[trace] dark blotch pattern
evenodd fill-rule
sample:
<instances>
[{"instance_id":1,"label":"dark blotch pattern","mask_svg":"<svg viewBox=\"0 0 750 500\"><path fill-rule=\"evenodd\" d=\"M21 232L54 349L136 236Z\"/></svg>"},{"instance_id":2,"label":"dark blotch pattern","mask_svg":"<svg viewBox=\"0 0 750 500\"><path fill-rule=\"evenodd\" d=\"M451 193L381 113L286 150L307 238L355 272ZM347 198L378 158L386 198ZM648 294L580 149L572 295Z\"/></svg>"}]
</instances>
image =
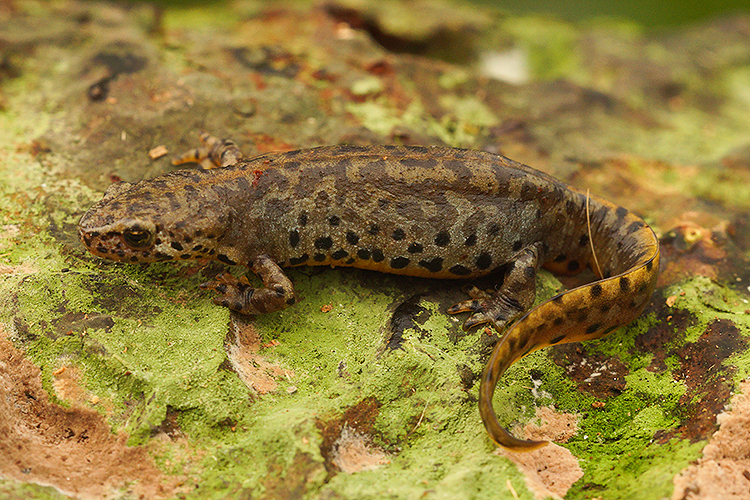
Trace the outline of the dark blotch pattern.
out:
<instances>
[{"instance_id":1,"label":"dark blotch pattern","mask_svg":"<svg viewBox=\"0 0 750 500\"><path fill-rule=\"evenodd\" d=\"M290 265L294 266L302 264L308 261L310 256L306 253L296 258L290 258L289 261Z\"/></svg>"},{"instance_id":2,"label":"dark blotch pattern","mask_svg":"<svg viewBox=\"0 0 750 500\"><path fill-rule=\"evenodd\" d=\"M370 251L366 249L359 249L357 252L357 257L362 260L369 260L371 255Z\"/></svg>"},{"instance_id":3,"label":"dark blotch pattern","mask_svg":"<svg viewBox=\"0 0 750 500\"><path fill-rule=\"evenodd\" d=\"M586 334L590 335L596 333L601 327L602 326L598 323L594 323L586 328Z\"/></svg>"},{"instance_id":4,"label":"dark blotch pattern","mask_svg":"<svg viewBox=\"0 0 750 500\"><path fill-rule=\"evenodd\" d=\"M460 265L455 265L449 269L449 273L459 276L463 276L471 274L471 270L468 268L464 266Z\"/></svg>"},{"instance_id":5,"label":"dark blotch pattern","mask_svg":"<svg viewBox=\"0 0 750 500\"><path fill-rule=\"evenodd\" d=\"M428 270L428 271L436 273L441 271L443 267L443 258L437 257L430 260L422 260L418 262L418 265Z\"/></svg>"},{"instance_id":6,"label":"dark blotch pattern","mask_svg":"<svg viewBox=\"0 0 750 500\"><path fill-rule=\"evenodd\" d=\"M404 257L398 257L391 259L390 264L391 267L395 269L402 269L408 266L410 261L408 258Z\"/></svg>"},{"instance_id":7,"label":"dark blotch pattern","mask_svg":"<svg viewBox=\"0 0 750 500\"><path fill-rule=\"evenodd\" d=\"M289 237L289 243L292 248L296 248L300 242L300 238L299 234L297 230L294 230L290 232Z\"/></svg>"},{"instance_id":8,"label":"dark blotch pattern","mask_svg":"<svg viewBox=\"0 0 750 500\"><path fill-rule=\"evenodd\" d=\"M492 264L492 257L487 253L482 253L477 257L476 264L477 268L483 270L488 269Z\"/></svg>"},{"instance_id":9,"label":"dark blotch pattern","mask_svg":"<svg viewBox=\"0 0 750 500\"><path fill-rule=\"evenodd\" d=\"M346 241L351 245L357 245L359 241L359 236L355 233L349 230L346 234Z\"/></svg>"},{"instance_id":10,"label":"dark blotch pattern","mask_svg":"<svg viewBox=\"0 0 750 500\"><path fill-rule=\"evenodd\" d=\"M218 260L229 265L236 265L236 263L227 256L223 254L219 254L217 257Z\"/></svg>"},{"instance_id":11,"label":"dark blotch pattern","mask_svg":"<svg viewBox=\"0 0 750 500\"><path fill-rule=\"evenodd\" d=\"M447 246L450 242L450 234L446 231L441 231L436 235L435 240L435 245L440 246L438 247L443 247Z\"/></svg>"},{"instance_id":12,"label":"dark blotch pattern","mask_svg":"<svg viewBox=\"0 0 750 500\"><path fill-rule=\"evenodd\" d=\"M322 250L327 250L331 248L333 244L331 237L327 236L323 237L321 237L316 239L314 243L315 248Z\"/></svg>"},{"instance_id":13,"label":"dark blotch pattern","mask_svg":"<svg viewBox=\"0 0 750 500\"><path fill-rule=\"evenodd\" d=\"M396 241L399 241L404 239L405 237L405 233L403 229L399 228L395 229L392 234L392 239Z\"/></svg>"},{"instance_id":14,"label":"dark blotch pattern","mask_svg":"<svg viewBox=\"0 0 750 500\"><path fill-rule=\"evenodd\" d=\"M593 284L590 288L590 293L592 297L593 298L597 298L601 296L603 289L601 285L602 284L595 283L597 284Z\"/></svg>"}]
</instances>

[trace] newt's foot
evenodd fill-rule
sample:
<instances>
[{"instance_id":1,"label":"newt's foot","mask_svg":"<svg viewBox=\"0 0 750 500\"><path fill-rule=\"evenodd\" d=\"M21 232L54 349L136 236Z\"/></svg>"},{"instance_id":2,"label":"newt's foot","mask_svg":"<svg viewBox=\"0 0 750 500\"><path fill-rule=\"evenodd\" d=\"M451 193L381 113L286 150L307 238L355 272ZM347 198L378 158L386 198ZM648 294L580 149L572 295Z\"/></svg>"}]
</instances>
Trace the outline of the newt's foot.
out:
<instances>
[{"instance_id":1,"label":"newt's foot","mask_svg":"<svg viewBox=\"0 0 750 500\"><path fill-rule=\"evenodd\" d=\"M200 288L213 290L219 295L212 300L216 304L246 315L254 315L278 311L286 308L297 302L297 296L288 278L282 274L278 276L274 274L275 269L281 271L274 263L265 257L261 256L253 270L259 273L264 280L264 287L253 288L245 276L239 279L235 277L229 272L225 272L208 282L201 284Z\"/></svg>"},{"instance_id":2,"label":"newt's foot","mask_svg":"<svg viewBox=\"0 0 750 500\"><path fill-rule=\"evenodd\" d=\"M524 307L516 300L507 296L501 292L496 292L494 295L474 287L468 292L471 299L457 303L450 307L447 311L450 314L456 314L466 312L474 313L465 321L463 326L464 330L468 330L478 325L489 323L493 325L498 331L504 330L507 325L524 311Z\"/></svg>"},{"instance_id":3,"label":"newt's foot","mask_svg":"<svg viewBox=\"0 0 750 500\"><path fill-rule=\"evenodd\" d=\"M177 165L185 163L199 163L204 170L235 165L244 155L234 141L227 139L223 140L210 135L206 132L202 132L200 136L202 146L188 151L172 159L172 164Z\"/></svg>"},{"instance_id":4,"label":"newt's foot","mask_svg":"<svg viewBox=\"0 0 750 500\"><path fill-rule=\"evenodd\" d=\"M255 290L251 286L244 275L240 280L227 271L215 277L212 281L201 283L200 288L213 290L219 294L211 300L215 303L214 304L229 308L235 311L242 312L244 306L249 298L253 297Z\"/></svg>"}]
</instances>

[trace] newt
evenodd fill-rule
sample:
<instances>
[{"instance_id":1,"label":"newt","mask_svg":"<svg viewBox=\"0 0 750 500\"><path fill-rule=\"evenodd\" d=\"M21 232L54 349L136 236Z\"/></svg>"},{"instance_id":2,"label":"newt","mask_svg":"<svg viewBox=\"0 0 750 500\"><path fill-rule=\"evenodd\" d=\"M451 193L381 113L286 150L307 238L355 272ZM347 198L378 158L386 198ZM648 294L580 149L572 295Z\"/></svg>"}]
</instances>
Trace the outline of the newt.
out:
<instances>
[{"instance_id":1,"label":"newt","mask_svg":"<svg viewBox=\"0 0 750 500\"><path fill-rule=\"evenodd\" d=\"M282 310L298 301L293 285L281 268L299 266L345 266L426 278L470 279L497 272L503 279L493 292L472 288L467 299L448 308L448 314L471 313L464 323L465 330L486 323L503 332L479 380L479 411L491 439L500 446L517 451L536 449L547 442L516 439L499 424L491 401L500 377L511 364L530 353L547 346L600 338L639 316L653 293L659 266L659 241L650 227L629 210L575 188L537 170L504 157L481 151L441 147L387 146L327 146L245 158L235 143L203 135L204 146L175 159L174 163L201 162L203 170L178 170L133 184L125 182L113 184L79 221L81 243L94 255L111 260L134 263L212 258L229 265L243 265L259 277L263 285L256 288L226 272L200 286L217 292L213 302L243 314L252 315ZM572 274L590 268L597 278L594 282L563 292L533 308L536 276L540 266L560 274Z\"/></svg>"}]
</instances>

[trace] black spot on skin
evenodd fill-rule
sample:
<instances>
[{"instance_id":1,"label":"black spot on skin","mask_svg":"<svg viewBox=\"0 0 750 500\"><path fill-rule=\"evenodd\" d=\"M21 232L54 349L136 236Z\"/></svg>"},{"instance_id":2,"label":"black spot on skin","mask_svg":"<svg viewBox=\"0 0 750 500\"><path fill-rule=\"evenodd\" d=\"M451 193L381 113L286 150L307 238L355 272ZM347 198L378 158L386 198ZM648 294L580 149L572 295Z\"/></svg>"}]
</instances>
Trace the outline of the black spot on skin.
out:
<instances>
[{"instance_id":1,"label":"black spot on skin","mask_svg":"<svg viewBox=\"0 0 750 500\"><path fill-rule=\"evenodd\" d=\"M557 344L563 340L565 339L565 335L560 335L560 336L553 338L550 342L552 345Z\"/></svg>"},{"instance_id":2,"label":"black spot on skin","mask_svg":"<svg viewBox=\"0 0 750 500\"><path fill-rule=\"evenodd\" d=\"M218 260L229 265L236 265L236 263L227 256L223 254L219 254L217 257Z\"/></svg>"},{"instance_id":3,"label":"black spot on skin","mask_svg":"<svg viewBox=\"0 0 750 500\"><path fill-rule=\"evenodd\" d=\"M593 284L590 289L590 293L592 298L596 298L600 296L601 296L603 290L601 284L596 283L598 284Z\"/></svg>"},{"instance_id":4,"label":"black spot on skin","mask_svg":"<svg viewBox=\"0 0 750 500\"><path fill-rule=\"evenodd\" d=\"M186 254L182 254L180 255L180 259L186 260L191 258L191 254L187 253Z\"/></svg>"},{"instance_id":5,"label":"black spot on skin","mask_svg":"<svg viewBox=\"0 0 750 500\"><path fill-rule=\"evenodd\" d=\"M214 248L210 249L208 253L212 256L215 255L216 252Z\"/></svg>"},{"instance_id":6,"label":"black spot on skin","mask_svg":"<svg viewBox=\"0 0 750 500\"><path fill-rule=\"evenodd\" d=\"M489 227L488 230L488 234L491 236L495 236L499 233L500 229L500 225L496 223L492 223Z\"/></svg>"},{"instance_id":7,"label":"black spot on skin","mask_svg":"<svg viewBox=\"0 0 750 500\"><path fill-rule=\"evenodd\" d=\"M565 254L559 254L554 258L554 262L560 263L565 261L567 259L567 255Z\"/></svg>"},{"instance_id":8,"label":"black spot on skin","mask_svg":"<svg viewBox=\"0 0 750 500\"><path fill-rule=\"evenodd\" d=\"M589 244L589 237L586 233L579 238L579 246L583 247Z\"/></svg>"},{"instance_id":9,"label":"black spot on skin","mask_svg":"<svg viewBox=\"0 0 750 500\"><path fill-rule=\"evenodd\" d=\"M482 270L488 269L492 263L492 257L487 253L483 253L478 256L476 260L476 267Z\"/></svg>"},{"instance_id":10,"label":"black spot on skin","mask_svg":"<svg viewBox=\"0 0 750 500\"><path fill-rule=\"evenodd\" d=\"M524 275L527 279L531 279L535 277L536 273L536 270L534 266L527 266L524 270Z\"/></svg>"},{"instance_id":11,"label":"black spot on skin","mask_svg":"<svg viewBox=\"0 0 750 500\"><path fill-rule=\"evenodd\" d=\"M289 243L292 248L296 248L299 243L300 239L300 238L299 234L297 230L294 230L290 232L289 237Z\"/></svg>"},{"instance_id":12,"label":"black spot on skin","mask_svg":"<svg viewBox=\"0 0 750 500\"><path fill-rule=\"evenodd\" d=\"M307 225L308 220L308 216L306 211L305 213L304 211L299 215L298 220L298 224L303 227Z\"/></svg>"},{"instance_id":13,"label":"black spot on skin","mask_svg":"<svg viewBox=\"0 0 750 500\"><path fill-rule=\"evenodd\" d=\"M642 228L645 224L641 221L635 221L629 225L626 231L627 234L631 234Z\"/></svg>"},{"instance_id":14,"label":"black spot on skin","mask_svg":"<svg viewBox=\"0 0 750 500\"><path fill-rule=\"evenodd\" d=\"M385 257L383 253L380 249L373 249L372 252L372 260L375 262L380 262L384 261Z\"/></svg>"},{"instance_id":15,"label":"black spot on skin","mask_svg":"<svg viewBox=\"0 0 750 500\"><path fill-rule=\"evenodd\" d=\"M322 262L326 260L326 255L321 253L317 253L313 256L313 260L317 262Z\"/></svg>"},{"instance_id":16,"label":"black spot on skin","mask_svg":"<svg viewBox=\"0 0 750 500\"><path fill-rule=\"evenodd\" d=\"M172 260L174 256L160 252L155 252L153 256L159 260Z\"/></svg>"},{"instance_id":17,"label":"black spot on skin","mask_svg":"<svg viewBox=\"0 0 750 500\"><path fill-rule=\"evenodd\" d=\"M98 253L105 254L109 253L108 252L108 249L105 247L101 245L98 245L96 249Z\"/></svg>"},{"instance_id":18,"label":"black spot on skin","mask_svg":"<svg viewBox=\"0 0 750 500\"><path fill-rule=\"evenodd\" d=\"M468 268L464 266L460 265L455 265L449 269L449 272L455 275L462 276L466 275L471 274L471 270Z\"/></svg>"},{"instance_id":19,"label":"black spot on skin","mask_svg":"<svg viewBox=\"0 0 750 500\"><path fill-rule=\"evenodd\" d=\"M404 257L397 257L390 260L390 267L391 267L395 269L402 269L408 266L408 265L410 261L408 258Z\"/></svg>"},{"instance_id":20,"label":"black spot on skin","mask_svg":"<svg viewBox=\"0 0 750 500\"><path fill-rule=\"evenodd\" d=\"M365 249L359 249L357 253L358 258L362 259L363 260L369 260L371 255L369 250Z\"/></svg>"},{"instance_id":21,"label":"black spot on skin","mask_svg":"<svg viewBox=\"0 0 750 500\"><path fill-rule=\"evenodd\" d=\"M442 247L443 247L447 246L450 242L450 236L448 232L446 231L440 231L436 236L434 242L435 240L435 245Z\"/></svg>"},{"instance_id":22,"label":"black spot on skin","mask_svg":"<svg viewBox=\"0 0 750 500\"><path fill-rule=\"evenodd\" d=\"M290 298L286 300L286 302L287 305L293 305L295 303L296 299L293 297Z\"/></svg>"},{"instance_id":23,"label":"black spot on skin","mask_svg":"<svg viewBox=\"0 0 750 500\"><path fill-rule=\"evenodd\" d=\"M131 256L129 260L131 261L129 262L138 262L138 257L134 255L135 256Z\"/></svg>"},{"instance_id":24,"label":"black spot on skin","mask_svg":"<svg viewBox=\"0 0 750 500\"><path fill-rule=\"evenodd\" d=\"M342 249L338 250L332 254L332 258L335 260L341 260L349 256L349 253Z\"/></svg>"},{"instance_id":25,"label":"black spot on skin","mask_svg":"<svg viewBox=\"0 0 750 500\"><path fill-rule=\"evenodd\" d=\"M553 324L557 326L563 324L564 320L562 317L557 317L553 320Z\"/></svg>"},{"instance_id":26,"label":"black spot on skin","mask_svg":"<svg viewBox=\"0 0 750 500\"><path fill-rule=\"evenodd\" d=\"M606 329L603 333L603 335L608 335L619 327L619 325L615 325Z\"/></svg>"},{"instance_id":27,"label":"black spot on skin","mask_svg":"<svg viewBox=\"0 0 750 500\"><path fill-rule=\"evenodd\" d=\"M172 248L178 251L182 251L183 250L183 246L178 242L171 242L170 245Z\"/></svg>"},{"instance_id":28,"label":"black spot on skin","mask_svg":"<svg viewBox=\"0 0 750 500\"><path fill-rule=\"evenodd\" d=\"M351 245L356 245L359 241L359 236L355 233L349 230L346 234L346 241Z\"/></svg>"},{"instance_id":29,"label":"black spot on skin","mask_svg":"<svg viewBox=\"0 0 750 500\"><path fill-rule=\"evenodd\" d=\"M340 223L340 217L333 215L335 216L331 216L328 221L331 226L338 226Z\"/></svg>"},{"instance_id":30,"label":"black spot on skin","mask_svg":"<svg viewBox=\"0 0 750 500\"><path fill-rule=\"evenodd\" d=\"M626 292L629 290L630 286L630 281L628 277L621 277L619 280L619 284L621 292Z\"/></svg>"},{"instance_id":31,"label":"black spot on skin","mask_svg":"<svg viewBox=\"0 0 750 500\"><path fill-rule=\"evenodd\" d=\"M470 246L474 246L476 244L477 238L476 234L470 234L466 239L464 243L464 245L470 247Z\"/></svg>"},{"instance_id":32,"label":"black spot on skin","mask_svg":"<svg viewBox=\"0 0 750 500\"><path fill-rule=\"evenodd\" d=\"M523 242L520 240L518 240L514 242L512 246L512 250L517 252L523 248Z\"/></svg>"},{"instance_id":33,"label":"black spot on skin","mask_svg":"<svg viewBox=\"0 0 750 500\"><path fill-rule=\"evenodd\" d=\"M647 271L651 271L653 267L653 260L651 260L647 262L646 267Z\"/></svg>"},{"instance_id":34,"label":"black spot on skin","mask_svg":"<svg viewBox=\"0 0 750 500\"><path fill-rule=\"evenodd\" d=\"M354 258L350 258L344 263L347 265L351 265L355 263L355 259Z\"/></svg>"},{"instance_id":35,"label":"black spot on skin","mask_svg":"<svg viewBox=\"0 0 750 500\"><path fill-rule=\"evenodd\" d=\"M289 261L289 265L292 266L297 266L306 262L310 259L310 256L305 253L304 253L298 257L292 257Z\"/></svg>"},{"instance_id":36,"label":"black spot on skin","mask_svg":"<svg viewBox=\"0 0 750 500\"><path fill-rule=\"evenodd\" d=\"M628 214L628 210L626 208L622 207L618 207L615 212L616 215L618 219L622 219L623 218Z\"/></svg>"},{"instance_id":37,"label":"black spot on skin","mask_svg":"<svg viewBox=\"0 0 750 500\"><path fill-rule=\"evenodd\" d=\"M591 325L586 328L586 334L589 335L596 333L601 327L600 323L596 323Z\"/></svg>"},{"instance_id":38,"label":"black spot on skin","mask_svg":"<svg viewBox=\"0 0 750 500\"><path fill-rule=\"evenodd\" d=\"M575 260L571 260L567 265L567 270L570 272L575 272L579 270L580 270L580 263Z\"/></svg>"},{"instance_id":39,"label":"black spot on skin","mask_svg":"<svg viewBox=\"0 0 750 500\"><path fill-rule=\"evenodd\" d=\"M372 235L376 235L379 233L380 229L379 225L377 224L371 224L368 229L368 233Z\"/></svg>"},{"instance_id":40,"label":"black spot on skin","mask_svg":"<svg viewBox=\"0 0 750 500\"><path fill-rule=\"evenodd\" d=\"M203 250L204 250L204 248L203 246L199 244L200 245L195 245L192 249L192 251L199 252Z\"/></svg>"},{"instance_id":41,"label":"black spot on skin","mask_svg":"<svg viewBox=\"0 0 750 500\"><path fill-rule=\"evenodd\" d=\"M437 257L428 261L424 260L418 262L419 266L423 267L431 272L441 272L443 265L443 258Z\"/></svg>"},{"instance_id":42,"label":"black spot on skin","mask_svg":"<svg viewBox=\"0 0 750 500\"><path fill-rule=\"evenodd\" d=\"M420 253L423 251L423 247L421 244L417 243L413 243L408 247L407 251L412 254L416 253Z\"/></svg>"},{"instance_id":43,"label":"black spot on skin","mask_svg":"<svg viewBox=\"0 0 750 500\"><path fill-rule=\"evenodd\" d=\"M405 233L403 229L399 228L397 228L397 229L393 231L392 236L393 240L398 241L403 240L405 237Z\"/></svg>"},{"instance_id":44,"label":"black spot on skin","mask_svg":"<svg viewBox=\"0 0 750 500\"><path fill-rule=\"evenodd\" d=\"M333 244L332 239L328 236L324 236L326 237L321 237L316 239L314 243L314 246L318 249L323 250L327 250L331 248Z\"/></svg>"}]
</instances>

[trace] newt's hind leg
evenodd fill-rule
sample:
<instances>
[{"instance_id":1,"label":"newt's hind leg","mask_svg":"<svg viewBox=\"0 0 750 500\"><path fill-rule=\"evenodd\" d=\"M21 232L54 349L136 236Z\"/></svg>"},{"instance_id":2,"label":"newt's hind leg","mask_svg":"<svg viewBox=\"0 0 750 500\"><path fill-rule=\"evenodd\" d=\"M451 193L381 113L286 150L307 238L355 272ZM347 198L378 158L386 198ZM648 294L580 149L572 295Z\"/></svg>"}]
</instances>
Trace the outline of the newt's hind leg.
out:
<instances>
[{"instance_id":1,"label":"newt's hind leg","mask_svg":"<svg viewBox=\"0 0 750 500\"><path fill-rule=\"evenodd\" d=\"M539 251L537 245L532 245L521 250L506 273L502 287L493 294L488 293L473 287L469 292L471 299L455 304L448 309L448 314L455 314L468 311L474 313L464 322L464 329L469 329L480 324L492 323L500 332L510 323L530 308L534 301L536 291L535 287L537 270L539 265Z\"/></svg>"},{"instance_id":2,"label":"newt's hind leg","mask_svg":"<svg viewBox=\"0 0 750 500\"><path fill-rule=\"evenodd\" d=\"M177 165L185 163L199 163L204 170L235 165L244 155L234 141L227 139L222 140L211 135L204 131L200 136L202 146L188 151L172 159L172 165Z\"/></svg>"}]
</instances>

